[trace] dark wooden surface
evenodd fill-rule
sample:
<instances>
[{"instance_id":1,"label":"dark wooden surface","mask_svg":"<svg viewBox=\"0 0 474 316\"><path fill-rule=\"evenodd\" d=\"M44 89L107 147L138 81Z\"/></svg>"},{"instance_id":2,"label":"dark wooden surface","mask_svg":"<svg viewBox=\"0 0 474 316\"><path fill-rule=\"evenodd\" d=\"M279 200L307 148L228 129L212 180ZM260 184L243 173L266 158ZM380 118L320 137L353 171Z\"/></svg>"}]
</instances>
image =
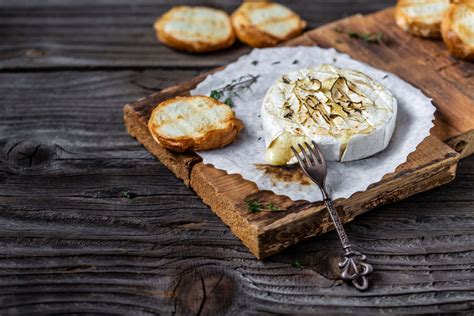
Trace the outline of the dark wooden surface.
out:
<instances>
[{"instance_id":1,"label":"dark wooden surface","mask_svg":"<svg viewBox=\"0 0 474 316\"><path fill-rule=\"evenodd\" d=\"M156 43L151 25L155 17L172 5L158 0L9 1L0 1L0 315L31 315L72 313L146 315L189 314L212 315L218 314L323 313L474 313L474 157L460 161L457 179L445 186L369 212L346 226L350 236L368 255L376 270L371 291L360 293L338 281L333 267L340 253L337 237L332 233L305 242L262 262L255 259L191 190L186 187L126 133L122 119L122 105L175 83L192 78L199 73L231 61L249 49L240 45L224 52L207 56L194 56L177 53ZM311 27L358 12L369 12L391 5L392 1L307 1L283 1L302 14ZM237 1L193 1L231 10L237 6Z\"/></svg>"}]
</instances>

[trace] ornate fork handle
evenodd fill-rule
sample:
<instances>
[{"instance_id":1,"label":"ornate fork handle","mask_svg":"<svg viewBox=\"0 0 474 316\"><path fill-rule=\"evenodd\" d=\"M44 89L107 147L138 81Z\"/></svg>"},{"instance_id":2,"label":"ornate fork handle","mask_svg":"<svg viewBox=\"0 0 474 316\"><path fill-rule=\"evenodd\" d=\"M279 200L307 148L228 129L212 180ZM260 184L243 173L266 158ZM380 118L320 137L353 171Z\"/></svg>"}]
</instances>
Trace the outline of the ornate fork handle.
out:
<instances>
[{"instance_id":1,"label":"ornate fork handle","mask_svg":"<svg viewBox=\"0 0 474 316\"><path fill-rule=\"evenodd\" d=\"M353 250L349 242L347 235L337 212L333 204L331 199L323 189L324 201L331 217L345 252L342 260L338 265L341 270L341 276L344 280L349 281L359 290L366 290L369 286L367 277L373 270L372 266L365 262L366 256L359 252Z\"/></svg>"},{"instance_id":2,"label":"ornate fork handle","mask_svg":"<svg viewBox=\"0 0 474 316\"><path fill-rule=\"evenodd\" d=\"M366 256L352 249L338 214L329 195L325 189L325 181L327 174L327 166L323 154L315 142L311 140L312 146L305 141L306 151L302 144L298 144L301 155L293 145L291 148L301 167L304 173L318 185L323 195L323 199L326 205L335 226L345 252L342 261L338 264L342 272L341 276L344 280L349 281L359 290L364 290L368 288L368 281L367 277L372 271L372 266L365 262Z\"/></svg>"}]
</instances>

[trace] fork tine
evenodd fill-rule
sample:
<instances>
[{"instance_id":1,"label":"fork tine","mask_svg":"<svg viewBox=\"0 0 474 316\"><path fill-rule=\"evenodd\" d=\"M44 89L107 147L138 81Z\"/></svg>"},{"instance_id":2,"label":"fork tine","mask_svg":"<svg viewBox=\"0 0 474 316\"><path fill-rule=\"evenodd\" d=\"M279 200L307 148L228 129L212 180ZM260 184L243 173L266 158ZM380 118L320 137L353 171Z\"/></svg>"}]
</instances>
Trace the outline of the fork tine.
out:
<instances>
[{"instance_id":1,"label":"fork tine","mask_svg":"<svg viewBox=\"0 0 474 316\"><path fill-rule=\"evenodd\" d=\"M313 164L308 154L304 148L301 144L298 144L299 148L300 148L301 152L303 155L305 160L308 165L312 165Z\"/></svg>"},{"instance_id":2,"label":"fork tine","mask_svg":"<svg viewBox=\"0 0 474 316\"><path fill-rule=\"evenodd\" d=\"M325 160L324 156L314 140L313 139L312 143L317 152L321 162L321 164L325 164Z\"/></svg>"},{"instance_id":3,"label":"fork tine","mask_svg":"<svg viewBox=\"0 0 474 316\"><path fill-rule=\"evenodd\" d=\"M305 142L304 142L315 164L317 163L321 164L322 162L319 154L309 143Z\"/></svg>"},{"instance_id":4,"label":"fork tine","mask_svg":"<svg viewBox=\"0 0 474 316\"><path fill-rule=\"evenodd\" d=\"M294 154L294 155L297 159L300 165L303 166L305 165L303 161L297 151L292 145L291 147L290 147Z\"/></svg>"}]
</instances>

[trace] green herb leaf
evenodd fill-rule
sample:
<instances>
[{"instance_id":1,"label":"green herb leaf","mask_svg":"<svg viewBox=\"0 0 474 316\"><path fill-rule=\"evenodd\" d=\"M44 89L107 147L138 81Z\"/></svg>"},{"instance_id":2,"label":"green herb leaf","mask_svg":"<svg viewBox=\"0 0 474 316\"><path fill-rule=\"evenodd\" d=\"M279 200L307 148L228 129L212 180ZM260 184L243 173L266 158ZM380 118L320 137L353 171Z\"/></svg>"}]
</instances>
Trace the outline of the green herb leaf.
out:
<instances>
[{"instance_id":1,"label":"green herb leaf","mask_svg":"<svg viewBox=\"0 0 474 316\"><path fill-rule=\"evenodd\" d=\"M260 202L253 200L249 199L246 199L245 202L249 211L253 213L257 213L261 211L262 210L262 206Z\"/></svg>"},{"instance_id":2,"label":"green herb leaf","mask_svg":"<svg viewBox=\"0 0 474 316\"><path fill-rule=\"evenodd\" d=\"M212 90L210 94L210 97L215 99L218 100L219 100L219 99L221 96L221 92L217 90Z\"/></svg>"},{"instance_id":3,"label":"green herb leaf","mask_svg":"<svg viewBox=\"0 0 474 316\"><path fill-rule=\"evenodd\" d=\"M240 92L249 89L258 79L260 75L256 75L247 74L231 81L230 83L224 86L217 89L211 91L210 96L211 97L217 100L224 99L226 104L232 107L234 106L233 97L239 97Z\"/></svg>"},{"instance_id":4,"label":"green herb leaf","mask_svg":"<svg viewBox=\"0 0 474 316\"><path fill-rule=\"evenodd\" d=\"M269 202L267 206L270 211L282 211L282 209L281 209L276 205L272 202Z\"/></svg>"},{"instance_id":5,"label":"green herb leaf","mask_svg":"<svg viewBox=\"0 0 474 316\"><path fill-rule=\"evenodd\" d=\"M251 64L255 66L258 64L258 61L254 60L256 61L252 61Z\"/></svg>"},{"instance_id":6,"label":"green herb leaf","mask_svg":"<svg viewBox=\"0 0 474 316\"><path fill-rule=\"evenodd\" d=\"M132 199L133 195L133 194L128 191L123 191L121 194L123 198L130 199Z\"/></svg>"},{"instance_id":7,"label":"green herb leaf","mask_svg":"<svg viewBox=\"0 0 474 316\"><path fill-rule=\"evenodd\" d=\"M382 32L378 32L376 36L376 40L378 44L383 44L383 34Z\"/></svg>"},{"instance_id":8,"label":"green herb leaf","mask_svg":"<svg viewBox=\"0 0 474 316\"><path fill-rule=\"evenodd\" d=\"M383 34L382 32L372 33L363 33L349 30L348 32L347 30L347 35L352 38L356 38L361 39L368 43L382 44L383 42Z\"/></svg>"},{"instance_id":9,"label":"green herb leaf","mask_svg":"<svg viewBox=\"0 0 474 316\"><path fill-rule=\"evenodd\" d=\"M295 59L292 63L293 64L298 64L299 62L299 61Z\"/></svg>"},{"instance_id":10,"label":"green herb leaf","mask_svg":"<svg viewBox=\"0 0 474 316\"><path fill-rule=\"evenodd\" d=\"M298 260L297 260L293 262L292 266L295 268L302 269L303 267L302 263Z\"/></svg>"},{"instance_id":11,"label":"green herb leaf","mask_svg":"<svg viewBox=\"0 0 474 316\"><path fill-rule=\"evenodd\" d=\"M224 103L230 106L231 107L235 106L234 105L233 100L229 97L225 99Z\"/></svg>"},{"instance_id":12,"label":"green herb leaf","mask_svg":"<svg viewBox=\"0 0 474 316\"><path fill-rule=\"evenodd\" d=\"M350 37L355 38L359 38L360 34L360 33L353 31L349 31L351 30L347 31L347 35Z\"/></svg>"}]
</instances>

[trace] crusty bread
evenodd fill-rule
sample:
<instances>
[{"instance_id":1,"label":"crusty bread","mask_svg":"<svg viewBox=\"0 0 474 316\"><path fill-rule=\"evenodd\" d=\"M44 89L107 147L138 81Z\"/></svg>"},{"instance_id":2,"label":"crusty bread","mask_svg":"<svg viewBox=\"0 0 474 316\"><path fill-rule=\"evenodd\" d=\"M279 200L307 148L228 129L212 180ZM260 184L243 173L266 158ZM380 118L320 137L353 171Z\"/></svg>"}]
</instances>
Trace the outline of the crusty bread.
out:
<instances>
[{"instance_id":1,"label":"crusty bread","mask_svg":"<svg viewBox=\"0 0 474 316\"><path fill-rule=\"evenodd\" d=\"M307 23L291 10L279 4L270 2L245 2L231 15L232 24L239 39L245 43L252 47L267 47L272 46L296 36L302 33Z\"/></svg>"},{"instance_id":2,"label":"crusty bread","mask_svg":"<svg viewBox=\"0 0 474 316\"><path fill-rule=\"evenodd\" d=\"M148 125L150 131L153 138L165 148L178 152L183 152L189 150L205 150L222 147L232 142L243 127L243 123L235 117L233 110L227 105L215 99L205 96L194 96L190 97L178 97L162 102L154 109L149 120Z\"/></svg>"},{"instance_id":3,"label":"crusty bread","mask_svg":"<svg viewBox=\"0 0 474 316\"><path fill-rule=\"evenodd\" d=\"M403 29L417 36L432 38L440 38L441 36L440 32L443 16L449 6L449 0L398 0L395 11L396 23Z\"/></svg>"},{"instance_id":4,"label":"crusty bread","mask_svg":"<svg viewBox=\"0 0 474 316\"><path fill-rule=\"evenodd\" d=\"M163 43L178 50L194 53L199 53L213 51L229 47L234 43L236 38L228 14L223 11L211 8L204 7L176 6L158 18L154 24L158 39Z\"/></svg>"},{"instance_id":5,"label":"crusty bread","mask_svg":"<svg viewBox=\"0 0 474 316\"><path fill-rule=\"evenodd\" d=\"M469 60L474 60L474 0L459 0L452 2L442 22L442 34L444 42L451 54L457 57Z\"/></svg>"}]
</instances>

